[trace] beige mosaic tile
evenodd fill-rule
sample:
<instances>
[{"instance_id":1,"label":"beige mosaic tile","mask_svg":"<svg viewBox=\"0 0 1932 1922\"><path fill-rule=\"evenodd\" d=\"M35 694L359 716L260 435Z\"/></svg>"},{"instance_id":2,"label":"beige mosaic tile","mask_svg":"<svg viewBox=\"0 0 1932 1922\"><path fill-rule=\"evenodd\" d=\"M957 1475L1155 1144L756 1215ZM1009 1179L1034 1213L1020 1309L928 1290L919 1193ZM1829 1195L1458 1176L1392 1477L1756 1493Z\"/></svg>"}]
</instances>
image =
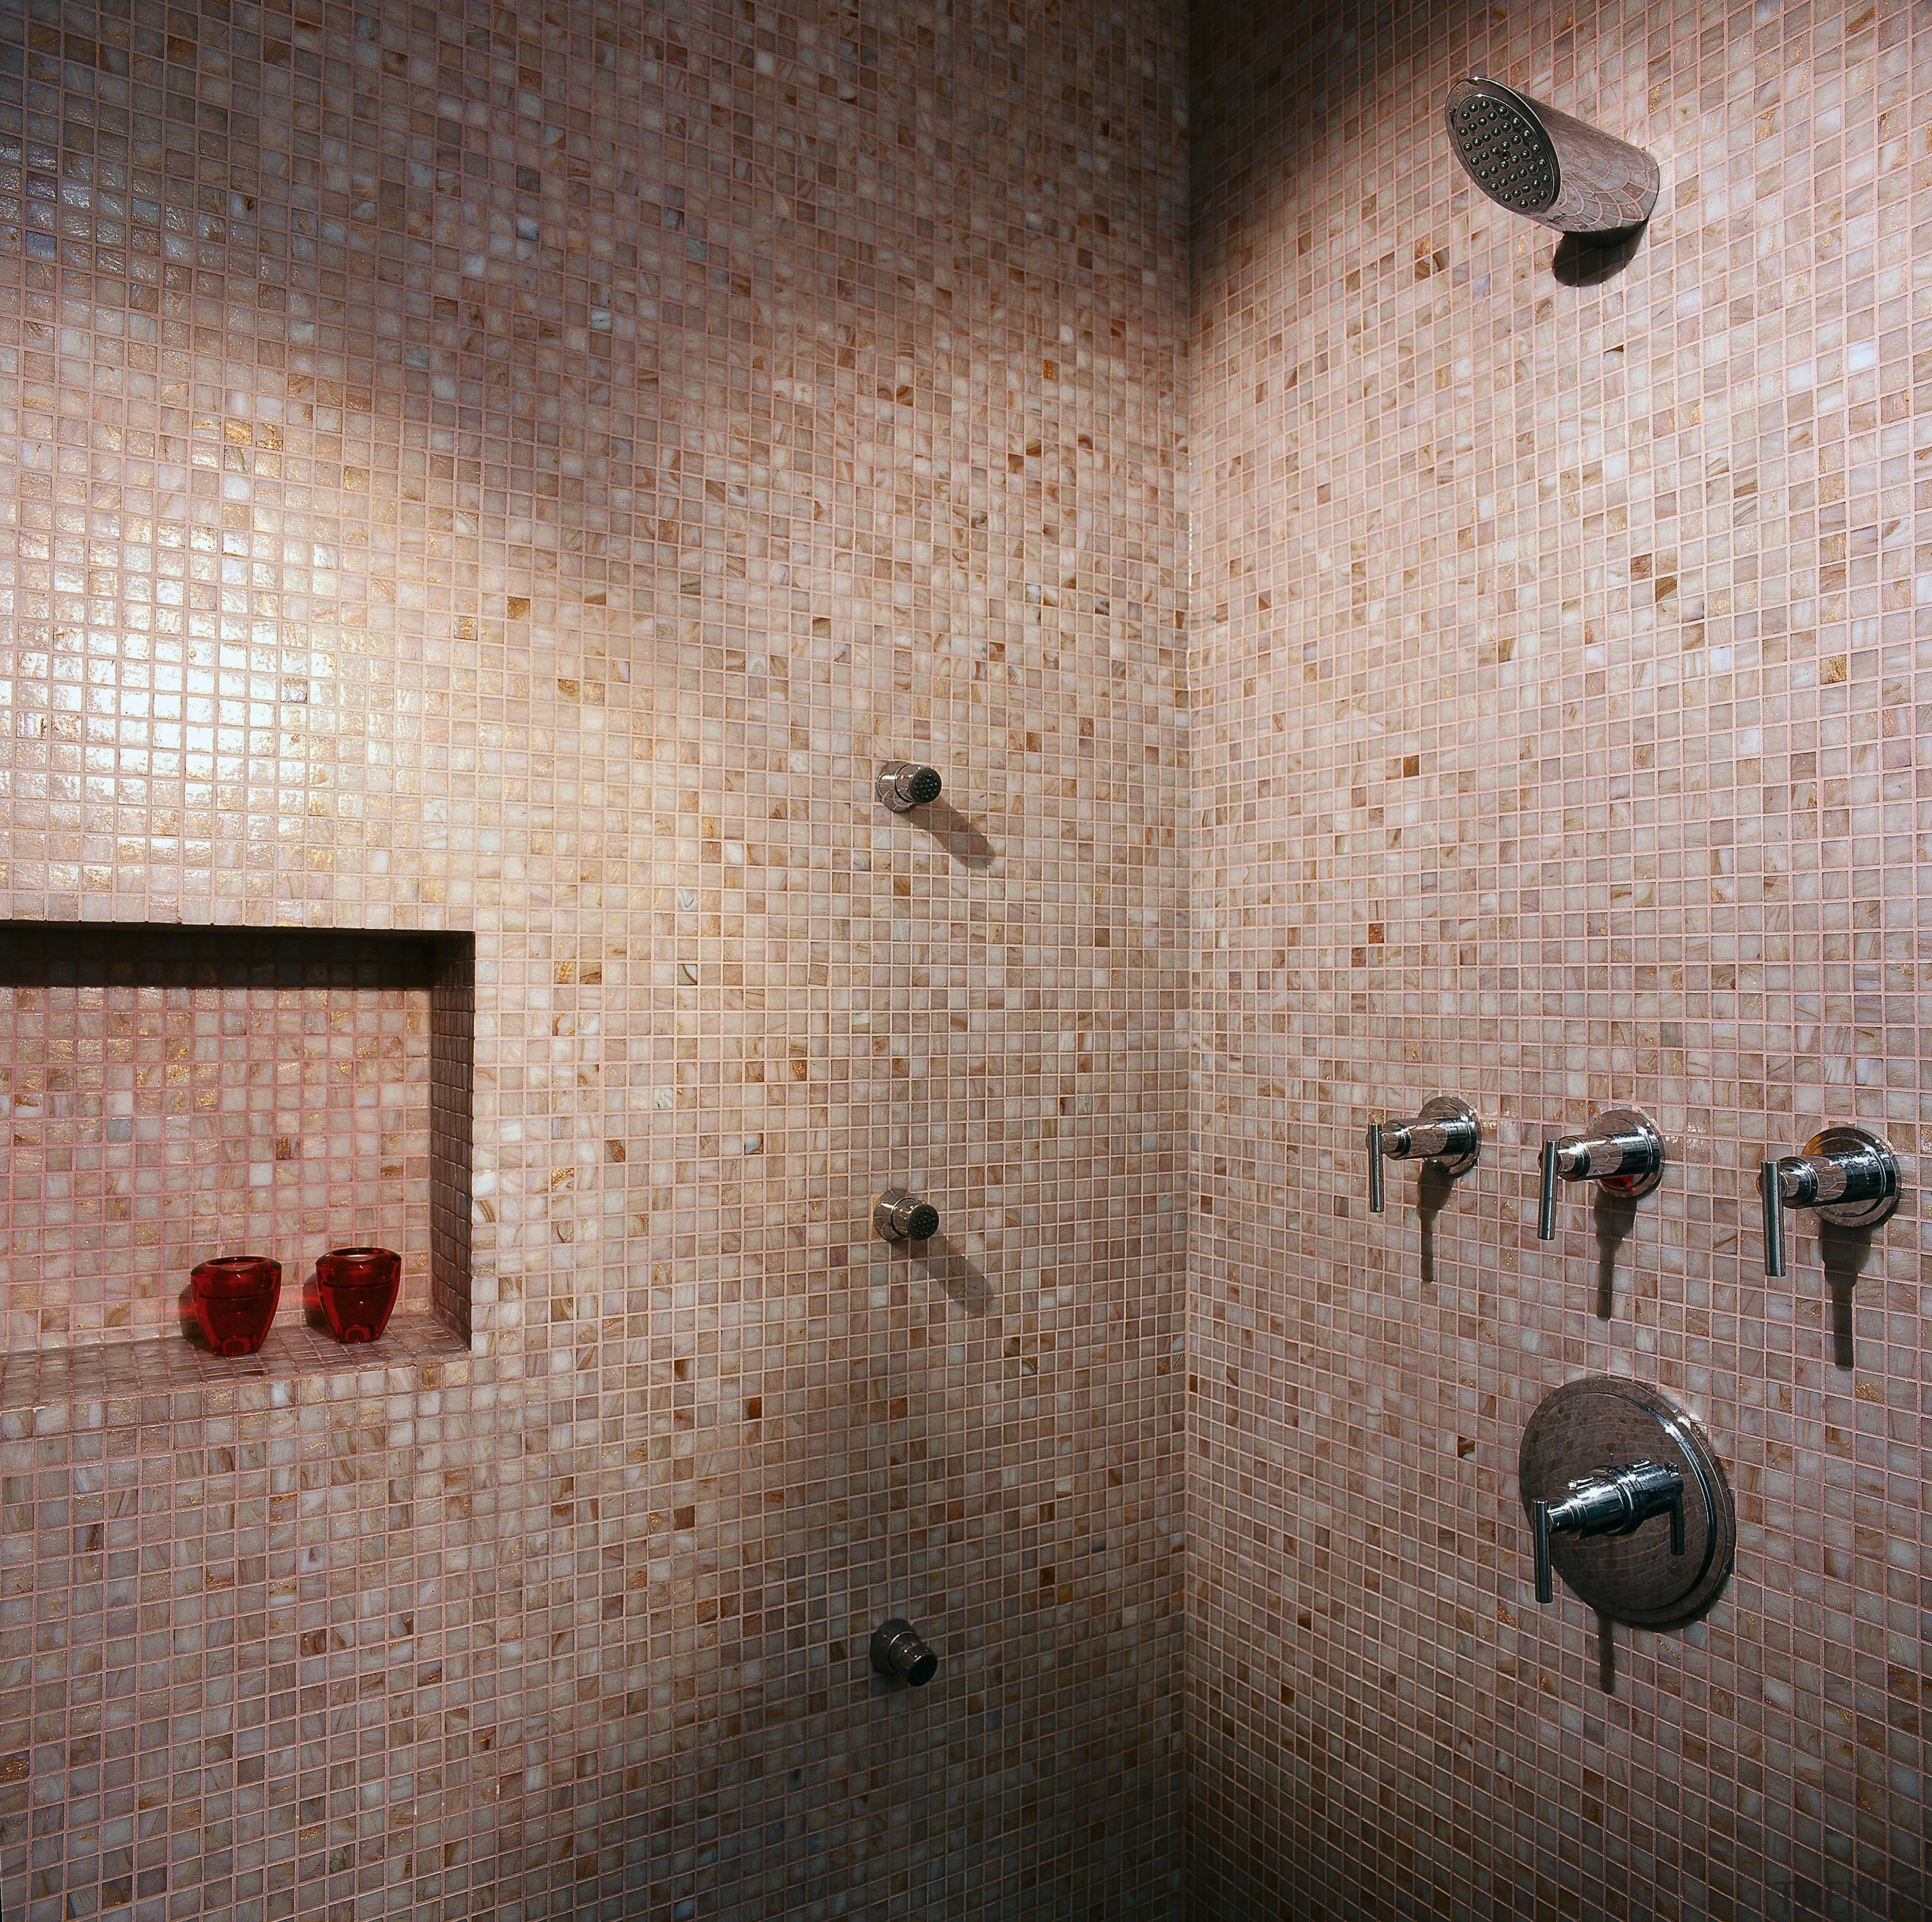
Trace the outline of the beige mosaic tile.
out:
<instances>
[{"instance_id":1,"label":"beige mosaic tile","mask_svg":"<svg viewBox=\"0 0 1932 1922\"><path fill-rule=\"evenodd\" d=\"M1761 1281L1749 1179L1759 1154L1850 1117L1889 1133L1916 1182L1919 1097L1916 229L1932 54L1906 8L1196 14L1189 215L1181 20L1171 11L635 9L33 8L0 24L0 903L18 919L475 931L476 975L420 994L14 996L0 1048L11 1109L0 1481L0 1894L11 1914L989 1916L1388 1914L1916 1915L1924 1896L1922 1229L1915 1198L1835 1291L1804 1234L1787 1283ZM1610 1691L1593 1624L1530 1601L1512 1467L1523 1419L1555 1382L1601 1368L1655 1380L1700 1415L1733 1466L1741 1555L1726 1599L1681 1636L1617 1638ZM257 1142L288 1135L259 1225L302 1249L342 1208L410 1237L424 1307L352 1359L297 1324L232 1372L166 1337L166 1285L203 1192L247 1226ZM1438 130L1447 85L1479 68L1645 143L1665 166L1658 218L1622 273L1570 284L1545 234L1469 197ZM1671 1131L1671 1173L1627 1222L1568 1205L1557 1244L1533 1240L1534 1143L1614 1098L1642 1102ZM1492 1130L1482 1167L1423 1219L1405 1170L1386 1216L1361 1206L1363 1122L1440 1088L1470 1095ZM866 1633L894 1611L924 1627L946 1665L917 1698L871 1681ZM935 1201L941 1237L896 1253L866 1232L872 1194L897 1181ZM902 819L872 802L873 769L902 754L942 768L943 801ZM472 1206L455 1182L464 1075L447 1042L474 1015ZM1182 1888L1183 1604L1192 1871Z\"/></svg>"},{"instance_id":2,"label":"beige mosaic tile","mask_svg":"<svg viewBox=\"0 0 1932 1922\"><path fill-rule=\"evenodd\" d=\"M231 1378L152 1334L179 1237L146 1265L78 1259L134 1163L74 1138L91 1217L16 1151L0 1466L0 1896L9 1916L1168 1916L1177 1912L1186 878L1182 863L1183 31L1174 10L509 7L118 8L35 4L0 25L0 903L11 918L475 932L473 1213L432 1172L461 1133L436 1038L469 1012L461 983L409 1006L318 1001L282 1035L282 1004L14 1011L6 1064L14 1102L49 1052L132 1035L115 1075L235 1031L240 1094L191 1167L242 1217L261 1115L302 1122L297 1167L359 1168L365 1109L408 1090L406 1129L375 1147L351 1211L472 1272L466 1355L419 1315L352 1362L296 1326ZM872 1681L866 1637L891 1613L918 1621L945 1665L916 1697ZM873 1193L898 1179L936 1200L942 1237L897 1254L867 1232ZM943 801L900 820L871 798L876 764L903 754L941 767ZM373 1044L341 1109L306 1095L343 1035ZM307 1248L300 1184L272 1224Z\"/></svg>"},{"instance_id":3,"label":"beige mosaic tile","mask_svg":"<svg viewBox=\"0 0 1932 1922\"><path fill-rule=\"evenodd\" d=\"M1907 8L1198 9L1195 17L1192 641L1197 1153L1190 1254L1189 1733L1193 1911L1202 1916L1914 1917L1924 1913L1925 1285L1921 1182L1924 540L1915 468L1924 399L1914 196L1932 138L1932 38ZM1654 1382L1700 1416L1730 1465L1741 1526L1737 1575L1713 1613L1681 1634L1616 1634L1614 1690L1600 1687L1598 1628L1572 1599L1537 1608L1514 1471L1524 1422L1549 1387L1601 1370ZM1648 235L1620 274L1562 277L1555 236L1472 193L1441 125L1449 86L1472 71L1496 76L1652 149L1665 184ZM1905 1206L1834 1287L1807 1229L1786 1281L1764 1280L1754 1180L1761 1155L1795 1149L1828 1117L1888 1134L1907 1169ZM1556 1243L1534 1241L1536 1145L1614 1100L1647 1107L1673 1139L1663 1185L1623 1220L1567 1201ZM1423 1218L1412 1170L1393 1174L1389 1213L1367 1215L1360 1141L1370 1115L1442 1090L1472 1099L1493 1130L1481 1167Z\"/></svg>"}]
</instances>

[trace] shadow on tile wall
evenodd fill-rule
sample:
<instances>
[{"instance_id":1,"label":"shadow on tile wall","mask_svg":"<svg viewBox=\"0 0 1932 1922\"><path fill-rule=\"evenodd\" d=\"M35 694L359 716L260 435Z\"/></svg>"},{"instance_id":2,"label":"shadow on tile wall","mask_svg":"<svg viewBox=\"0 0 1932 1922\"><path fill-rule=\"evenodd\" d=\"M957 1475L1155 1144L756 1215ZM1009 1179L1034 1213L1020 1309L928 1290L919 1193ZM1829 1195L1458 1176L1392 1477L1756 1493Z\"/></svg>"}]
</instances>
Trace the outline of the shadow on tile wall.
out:
<instances>
[{"instance_id":1,"label":"shadow on tile wall","mask_svg":"<svg viewBox=\"0 0 1932 1922\"><path fill-rule=\"evenodd\" d=\"M634 8L55 8L0 20L0 908L8 917L475 931L474 1335L467 1352L44 1404L6 1415L0 1638L0 1890L13 1915L1172 1915L1177 1877L1185 875L1180 864L1179 364L1184 313L1182 22L1173 10ZM891 1256L866 1228L872 1192L904 1178L940 1207L946 1262ZM945 1663L923 1694L884 1693L865 1665L871 1625L895 1611L918 1620ZM943 768L949 813L920 829L872 803L875 762L903 752Z\"/></svg>"},{"instance_id":2,"label":"shadow on tile wall","mask_svg":"<svg viewBox=\"0 0 1932 1922\"><path fill-rule=\"evenodd\" d=\"M1192 653L1198 1191L1190 1250L1189 1732L1195 1912L1201 1917L1924 1915L1924 1320L1920 1206L1909 1197L1848 1292L1829 1287L1809 1229L1786 1281L1763 1279L1754 1171L1832 1118L1887 1133L1915 1179L1923 1093L1921 667L1929 564L1914 490L1927 401L1912 196L1932 134L1932 33L1903 8L1257 9L1206 5L1195 15ZM1598 1629L1571 1598L1537 1608L1514 1471L1524 1421L1549 1387L1589 1370L1641 1376L1697 1412L1728 1458L1741 1526L1737 1573L1715 1610L1682 1634L1616 1634L1614 1693L1600 1687ZM1665 174L1657 217L1623 271L1571 286L1552 272L1558 238L1472 193L1441 128L1447 89L1471 71L1499 77L1651 149ZM1535 1143L1615 1099L1647 1106L1675 1137L1672 1168L1604 1251L1588 1204L1566 1202L1557 1242L1534 1241ZM1426 1280L1410 1172L1370 1219L1358 1144L1371 1108L1465 1094L1491 1122L1491 1151L1435 1216Z\"/></svg>"}]
</instances>

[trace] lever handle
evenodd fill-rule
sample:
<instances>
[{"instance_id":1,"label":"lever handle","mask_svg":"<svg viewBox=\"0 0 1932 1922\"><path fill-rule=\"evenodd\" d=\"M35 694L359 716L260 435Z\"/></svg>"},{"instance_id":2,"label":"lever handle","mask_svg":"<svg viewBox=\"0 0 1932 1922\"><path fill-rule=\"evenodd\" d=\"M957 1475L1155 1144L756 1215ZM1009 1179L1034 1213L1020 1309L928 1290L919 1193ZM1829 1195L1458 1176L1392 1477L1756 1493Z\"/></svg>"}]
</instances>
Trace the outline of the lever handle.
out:
<instances>
[{"instance_id":1,"label":"lever handle","mask_svg":"<svg viewBox=\"0 0 1932 1922\"><path fill-rule=\"evenodd\" d=\"M1761 1170L1764 1274L1767 1278L1778 1278L1785 1275L1784 1218L1779 1162L1774 1158L1764 1159Z\"/></svg>"},{"instance_id":2,"label":"lever handle","mask_svg":"<svg viewBox=\"0 0 1932 1922\"><path fill-rule=\"evenodd\" d=\"M1595 1181L1604 1192L1631 1199L1651 1192L1660 1181L1666 1158L1666 1142L1654 1124L1641 1111L1630 1108L1611 1108L1593 1115L1586 1133L1545 1139L1541 1158L1538 1239L1546 1241L1554 1238L1557 1182Z\"/></svg>"},{"instance_id":3,"label":"lever handle","mask_svg":"<svg viewBox=\"0 0 1932 1922\"><path fill-rule=\"evenodd\" d=\"M1555 1504L1539 1498L1532 1505L1538 1601L1545 1604L1554 1597L1550 1540L1558 1533L1586 1540L1632 1535L1652 1516L1669 1514L1672 1554L1679 1557L1686 1551L1685 1481L1680 1469L1646 1458L1623 1468L1604 1468L1571 1482L1567 1494Z\"/></svg>"},{"instance_id":4,"label":"lever handle","mask_svg":"<svg viewBox=\"0 0 1932 1922\"><path fill-rule=\"evenodd\" d=\"M1386 1163L1390 1160L1427 1161L1438 1175L1455 1180L1475 1167L1481 1155L1481 1129L1475 1109L1460 1096L1432 1094L1412 1118L1397 1121L1381 1118L1370 1125L1366 1138L1370 1213L1380 1215L1386 1206Z\"/></svg>"},{"instance_id":5,"label":"lever handle","mask_svg":"<svg viewBox=\"0 0 1932 1922\"><path fill-rule=\"evenodd\" d=\"M1761 1170L1765 1275L1781 1278L1786 1272L1786 1228L1790 1210L1814 1210L1821 1222L1836 1228L1868 1229L1887 1219L1898 1206L1900 1164L1884 1139L1855 1126L1835 1126L1812 1137L1802 1153L1763 1161Z\"/></svg>"}]
</instances>

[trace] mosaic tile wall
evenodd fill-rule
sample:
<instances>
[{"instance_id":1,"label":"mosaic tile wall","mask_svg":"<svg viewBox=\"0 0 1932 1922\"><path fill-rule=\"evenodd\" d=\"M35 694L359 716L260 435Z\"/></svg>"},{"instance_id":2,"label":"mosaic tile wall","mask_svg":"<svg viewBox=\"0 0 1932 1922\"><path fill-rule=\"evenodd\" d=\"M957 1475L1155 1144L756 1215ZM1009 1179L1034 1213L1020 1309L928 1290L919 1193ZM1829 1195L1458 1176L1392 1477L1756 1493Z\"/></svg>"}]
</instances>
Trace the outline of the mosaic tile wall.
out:
<instances>
[{"instance_id":1,"label":"mosaic tile wall","mask_svg":"<svg viewBox=\"0 0 1932 1922\"><path fill-rule=\"evenodd\" d=\"M1195 15L1193 657L1198 1129L1191 1274L1189 1725L1199 1916L1921 1917L1926 1913L1926 1411L1924 900L1932 546L1918 518L1932 413L1922 189L1932 166L1932 25L1922 8L1817 6L1203 8ZM1549 1388L1597 1370L1654 1382L1703 1419L1730 1465L1741 1527L1737 1575L1713 1613L1680 1634L1616 1633L1607 1693L1595 1624L1572 1598L1537 1608L1514 1471L1524 1422ZM1558 236L1472 195L1441 125L1447 89L1470 71L1495 75L1651 148L1665 180L1649 235L1622 272L1599 279L1555 260ZM1850 1285L1828 1285L1808 1227L1785 1281L1764 1280L1754 1176L1764 1149L1793 1150L1828 1117L1887 1133L1904 1161L1908 1197ZM1556 1243L1534 1241L1536 1143L1616 1099L1648 1107L1675 1139L1663 1186L1623 1222L1567 1198ZM1492 1131L1481 1168L1445 1197L1395 1170L1386 1216L1365 1209L1364 1124L1439 1090L1472 1099Z\"/></svg>"},{"instance_id":2,"label":"mosaic tile wall","mask_svg":"<svg viewBox=\"0 0 1932 1922\"><path fill-rule=\"evenodd\" d=\"M1177 1901L1186 954L1180 719L1184 24L1173 8L981 5L101 8L38 1L0 23L0 909L14 917L476 930L473 1339L470 1349L188 1378L161 1364L106 1392L0 1413L0 1900L14 1916L1163 1917ZM893 1611L925 1628L945 1666L918 1696L872 1681L865 1634ZM942 1238L898 1256L867 1234L870 1197L896 1177L936 1199ZM916 819L873 804L872 770L893 754L940 765L946 794Z\"/></svg>"}]
</instances>

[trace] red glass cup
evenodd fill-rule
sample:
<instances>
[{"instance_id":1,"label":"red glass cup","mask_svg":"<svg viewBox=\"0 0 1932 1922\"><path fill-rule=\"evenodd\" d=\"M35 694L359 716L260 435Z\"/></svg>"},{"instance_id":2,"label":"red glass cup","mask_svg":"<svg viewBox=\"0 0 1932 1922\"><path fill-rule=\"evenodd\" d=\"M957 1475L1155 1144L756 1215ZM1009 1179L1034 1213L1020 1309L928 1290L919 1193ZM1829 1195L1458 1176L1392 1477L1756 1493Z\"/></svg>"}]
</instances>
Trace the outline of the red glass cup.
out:
<instances>
[{"instance_id":1,"label":"red glass cup","mask_svg":"<svg viewBox=\"0 0 1932 1922\"><path fill-rule=\"evenodd\" d=\"M225 1356L244 1356L260 1350L274 1318L279 1299L282 1271L279 1262L266 1257L242 1256L214 1259L196 1265L192 1274L192 1303L197 1322L213 1351Z\"/></svg>"},{"instance_id":2,"label":"red glass cup","mask_svg":"<svg viewBox=\"0 0 1932 1922\"><path fill-rule=\"evenodd\" d=\"M316 1270L318 1297L331 1329L337 1340L347 1344L373 1342L382 1335L395 1304L401 1280L401 1259L395 1251L376 1247L335 1249L318 1259Z\"/></svg>"}]
</instances>

